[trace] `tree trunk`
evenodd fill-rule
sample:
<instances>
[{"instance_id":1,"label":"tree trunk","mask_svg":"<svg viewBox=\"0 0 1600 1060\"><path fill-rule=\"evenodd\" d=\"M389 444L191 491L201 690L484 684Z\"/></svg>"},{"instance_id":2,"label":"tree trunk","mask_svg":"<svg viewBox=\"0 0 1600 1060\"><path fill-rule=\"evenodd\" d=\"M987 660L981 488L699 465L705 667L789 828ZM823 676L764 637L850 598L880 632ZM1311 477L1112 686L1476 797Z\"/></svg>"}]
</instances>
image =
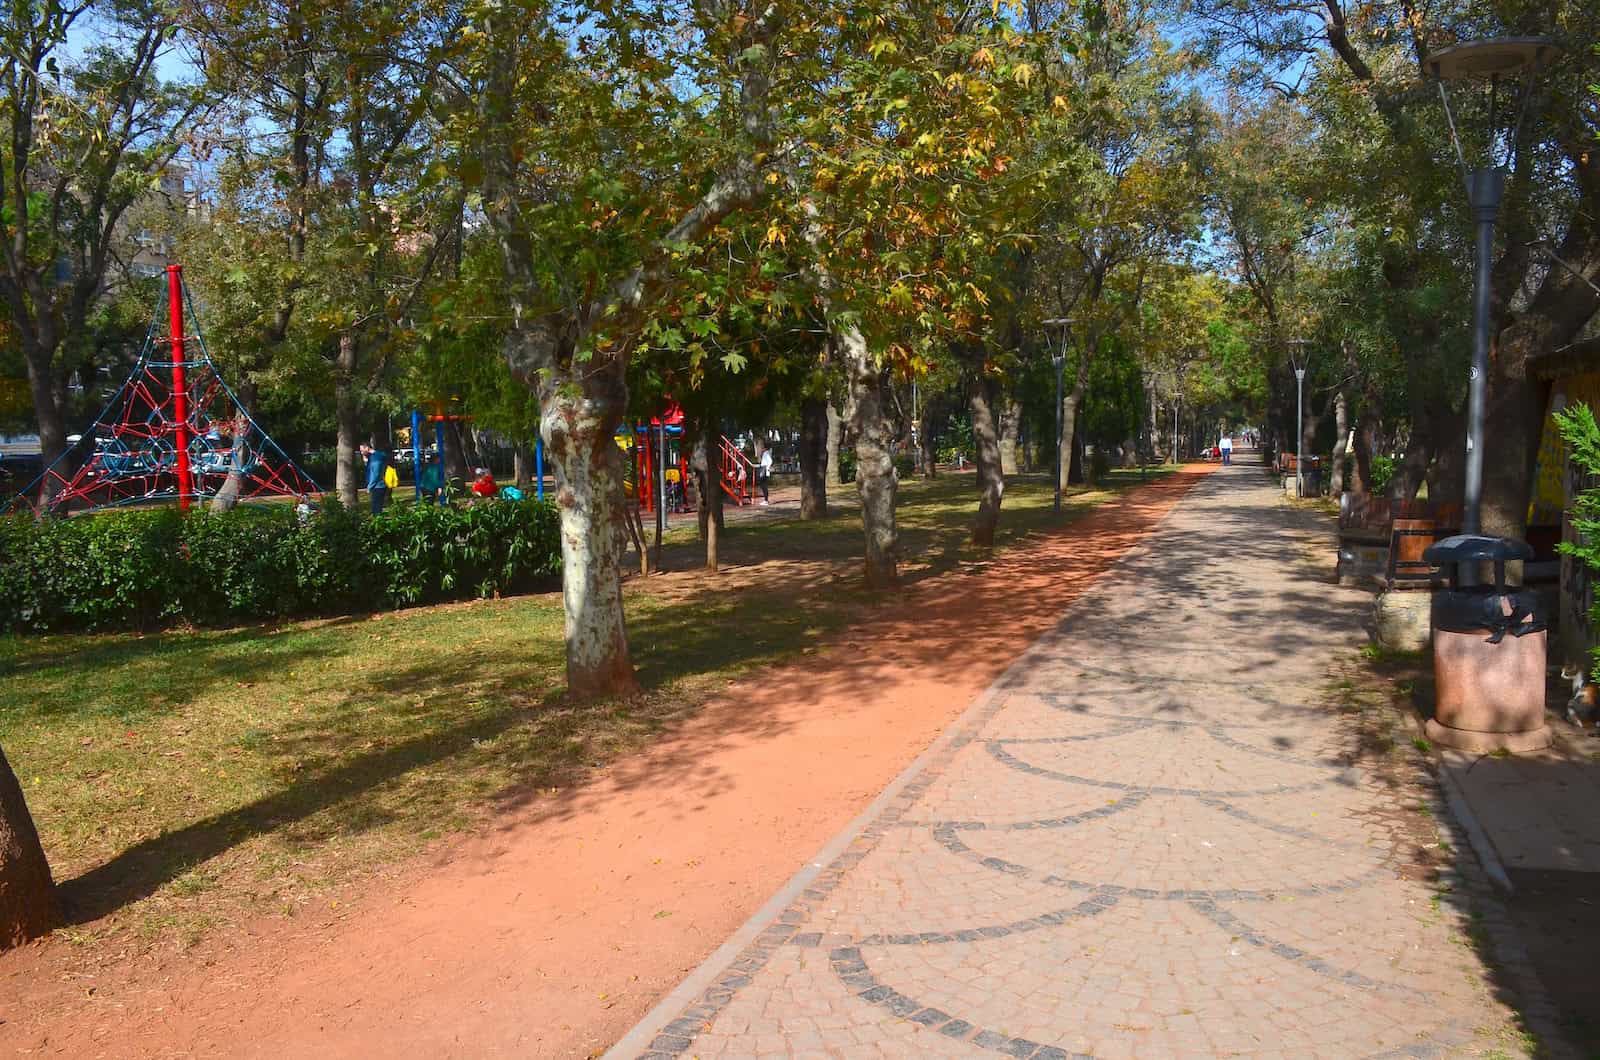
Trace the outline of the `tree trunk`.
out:
<instances>
[{"instance_id":1,"label":"tree trunk","mask_svg":"<svg viewBox=\"0 0 1600 1060\"><path fill-rule=\"evenodd\" d=\"M937 435L942 426L944 418L936 414L934 401L928 400L923 404L917 438L918 448L917 461L921 475L926 479L934 479L937 473Z\"/></svg>"},{"instance_id":2,"label":"tree trunk","mask_svg":"<svg viewBox=\"0 0 1600 1060\"><path fill-rule=\"evenodd\" d=\"M1426 481L1430 501L1461 502L1464 498L1465 452L1465 418L1453 416L1444 421L1456 429L1448 434L1431 439L1414 432L1408 443L1402 463L1408 473L1393 495L1409 498L1415 497L1421 485Z\"/></svg>"},{"instance_id":3,"label":"tree trunk","mask_svg":"<svg viewBox=\"0 0 1600 1060\"><path fill-rule=\"evenodd\" d=\"M972 530L971 541L975 546L985 549L992 548L1001 508L1004 486L1004 474L1000 441L992 410L992 383L976 373L967 383L968 399L975 450L974 454L979 495L979 504Z\"/></svg>"},{"instance_id":4,"label":"tree trunk","mask_svg":"<svg viewBox=\"0 0 1600 1060\"><path fill-rule=\"evenodd\" d=\"M830 485L842 484L840 457L840 450L843 432L843 420L836 406L830 401L826 406L827 426L826 449L826 482Z\"/></svg>"},{"instance_id":5,"label":"tree trunk","mask_svg":"<svg viewBox=\"0 0 1600 1060\"><path fill-rule=\"evenodd\" d=\"M640 576L647 577L650 573L650 563L635 484L633 490L626 485L630 480L626 472L631 456L624 456L625 470L617 502L623 516L623 527L626 538L636 550Z\"/></svg>"},{"instance_id":6,"label":"tree trunk","mask_svg":"<svg viewBox=\"0 0 1600 1060\"><path fill-rule=\"evenodd\" d=\"M513 480L515 485L520 488L526 488L532 482L532 474L531 470L532 460L531 447L524 442L519 441L513 444Z\"/></svg>"},{"instance_id":7,"label":"tree trunk","mask_svg":"<svg viewBox=\"0 0 1600 1060\"><path fill-rule=\"evenodd\" d=\"M359 504L358 492L362 486L359 453L359 414L355 390L356 344L354 335L347 333L340 335L334 374L335 387L336 443L336 487L341 503L348 509L354 510Z\"/></svg>"},{"instance_id":8,"label":"tree trunk","mask_svg":"<svg viewBox=\"0 0 1600 1060\"><path fill-rule=\"evenodd\" d=\"M827 403L821 398L810 397L803 400L800 409L801 422L799 444L799 455L801 486L801 518L805 520L825 518L827 514L827 469L829 424Z\"/></svg>"},{"instance_id":9,"label":"tree trunk","mask_svg":"<svg viewBox=\"0 0 1600 1060\"><path fill-rule=\"evenodd\" d=\"M1337 498L1344 490L1345 475L1344 470L1348 446L1349 433L1346 396L1342 390L1336 394L1334 415L1335 419L1336 440L1332 454L1332 465L1330 469L1329 490L1330 496Z\"/></svg>"},{"instance_id":10,"label":"tree trunk","mask_svg":"<svg viewBox=\"0 0 1600 1060\"><path fill-rule=\"evenodd\" d=\"M244 480L243 467L248 455L246 441L250 424L245 410L255 405L258 391L254 380L247 374L241 380L235 396L239 404L233 427L233 447L229 473L212 501L211 512L218 513L231 511L237 504L241 496Z\"/></svg>"},{"instance_id":11,"label":"tree trunk","mask_svg":"<svg viewBox=\"0 0 1600 1060\"><path fill-rule=\"evenodd\" d=\"M463 455L472 471L473 476L476 477L476 467L488 467L489 462L478 443L476 431L469 426L463 426L462 421L455 421L455 429L460 435Z\"/></svg>"},{"instance_id":12,"label":"tree trunk","mask_svg":"<svg viewBox=\"0 0 1600 1060\"><path fill-rule=\"evenodd\" d=\"M868 588L879 589L892 587L897 580L898 539L895 515L897 480L893 461L894 427L889 415L891 406L890 383L869 350L865 338L853 324L843 324L836 332L837 347L842 354L849 380L846 415L856 447L856 481L860 497L865 541L865 575Z\"/></svg>"},{"instance_id":13,"label":"tree trunk","mask_svg":"<svg viewBox=\"0 0 1600 1060\"><path fill-rule=\"evenodd\" d=\"M1371 494L1373 490L1372 467L1372 458L1376 449L1378 432L1376 416L1369 403L1368 410L1361 420L1356 432L1355 453L1352 488L1354 492Z\"/></svg>"},{"instance_id":14,"label":"tree trunk","mask_svg":"<svg viewBox=\"0 0 1600 1060\"><path fill-rule=\"evenodd\" d=\"M469 480L469 467L462 441L462 437L457 421L445 421L442 433L444 441L444 451L442 455L443 468L448 479L453 479L465 482Z\"/></svg>"},{"instance_id":15,"label":"tree trunk","mask_svg":"<svg viewBox=\"0 0 1600 1060\"><path fill-rule=\"evenodd\" d=\"M1524 539L1536 460L1544 419L1548 385L1526 376L1497 378L1492 366L1486 405L1481 506L1481 533Z\"/></svg>"},{"instance_id":16,"label":"tree trunk","mask_svg":"<svg viewBox=\"0 0 1600 1060\"><path fill-rule=\"evenodd\" d=\"M691 466L697 480L701 498L697 511L700 538L705 545L705 566L708 571L718 571L720 533L724 522L719 464L716 458L716 430L708 424L696 437L691 456Z\"/></svg>"},{"instance_id":17,"label":"tree trunk","mask_svg":"<svg viewBox=\"0 0 1600 1060\"><path fill-rule=\"evenodd\" d=\"M1400 460L1396 463L1387 493L1392 497L1402 499L1413 499L1429 474L1433 452L1426 432L1413 429ZM1436 466L1441 472L1447 467L1453 466L1459 472L1459 464L1451 464L1449 458L1441 456ZM1441 481L1430 489L1430 494L1445 487ZM1457 482L1452 488L1459 497L1460 486Z\"/></svg>"},{"instance_id":18,"label":"tree trunk","mask_svg":"<svg viewBox=\"0 0 1600 1060\"><path fill-rule=\"evenodd\" d=\"M1060 488L1065 491L1071 483L1071 475L1075 452L1074 443L1077 426L1077 417L1086 391L1088 376L1088 357L1086 352L1079 355L1076 375L1073 388L1063 397L1058 442L1060 458L1058 471Z\"/></svg>"},{"instance_id":19,"label":"tree trunk","mask_svg":"<svg viewBox=\"0 0 1600 1060\"><path fill-rule=\"evenodd\" d=\"M647 444L652 445L654 487L653 522L654 539L652 565L658 572L664 570L663 551L663 542L666 520L666 496L665 485L662 481L662 473L665 462L665 429L663 425L659 433L647 428L646 434Z\"/></svg>"},{"instance_id":20,"label":"tree trunk","mask_svg":"<svg viewBox=\"0 0 1600 1060\"><path fill-rule=\"evenodd\" d=\"M67 432L63 407L57 400L53 359L54 349L39 349L35 343L23 341L24 354L39 436L43 467L47 468L66 453L67 445ZM40 503L47 501L48 483L41 479Z\"/></svg>"},{"instance_id":21,"label":"tree trunk","mask_svg":"<svg viewBox=\"0 0 1600 1060\"><path fill-rule=\"evenodd\" d=\"M628 693L638 689L628 647L621 590L618 522L624 518L619 502L623 487L622 453L613 439L626 408L627 394L622 362L590 362L575 370L547 372L539 382L542 436L556 472L556 495L562 546L566 657L569 693L579 698Z\"/></svg>"},{"instance_id":22,"label":"tree trunk","mask_svg":"<svg viewBox=\"0 0 1600 1060\"><path fill-rule=\"evenodd\" d=\"M0 747L0 952L52 930L61 921L60 909L49 866L19 784Z\"/></svg>"},{"instance_id":23,"label":"tree trunk","mask_svg":"<svg viewBox=\"0 0 1600 1060\"><path fill-rule=\"evenodd\" d=\"M1001 400L998 428L998 442L1001 474L1005 476L1013 476L1019 473L1019 438L1022 420L1022 407L1015 397L1008 394Z\"/></svg>"}]
</instances>

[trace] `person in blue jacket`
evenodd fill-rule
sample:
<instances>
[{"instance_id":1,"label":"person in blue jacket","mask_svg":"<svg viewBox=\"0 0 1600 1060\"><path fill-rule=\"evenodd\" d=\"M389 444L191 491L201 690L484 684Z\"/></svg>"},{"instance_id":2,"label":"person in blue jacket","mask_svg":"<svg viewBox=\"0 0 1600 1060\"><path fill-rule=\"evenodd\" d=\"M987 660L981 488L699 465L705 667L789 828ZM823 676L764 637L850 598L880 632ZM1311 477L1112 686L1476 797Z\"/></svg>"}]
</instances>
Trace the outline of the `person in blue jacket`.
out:
<instances>
[{"instance_id":1,"label":"person in blue jacket","mask_svg":"<svg viewBox=\"0 0 1600 1060\"><path fill-rule=\"evenodd\" d=\"M388 465L388 453L369 445L361 445L361 451L366 463L366 488L368 489L372 515L381 514L387 503L389 490L384 475Z\"/></svg>"}]
</instances>

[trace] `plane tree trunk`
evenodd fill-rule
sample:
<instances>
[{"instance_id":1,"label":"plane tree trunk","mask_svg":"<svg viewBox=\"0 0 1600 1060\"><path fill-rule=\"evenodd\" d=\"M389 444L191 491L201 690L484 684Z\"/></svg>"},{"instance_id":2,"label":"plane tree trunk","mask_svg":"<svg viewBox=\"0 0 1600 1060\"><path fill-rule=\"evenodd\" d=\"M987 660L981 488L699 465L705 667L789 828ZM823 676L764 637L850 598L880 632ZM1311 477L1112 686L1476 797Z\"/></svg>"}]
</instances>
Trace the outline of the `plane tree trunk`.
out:
<instances>
[{"instance_id":1,"label":"plane tree trunk","mask_svg":"<svg viewBox=\"0 0 1600 1060\"><path fill-rule=\"evenodd\" d=\"M1013 396L1008 394L1001 400L998 425L1000 465L1002 474L1006 476L1013 476L1019 473L1019 444L1022 421L1022 408L1020 402Z\"/></svg>"},{"instance_id":2,"label":"plane tree trunk","mask_svg":"<svg viewBox=\"0 0 1600 1060\"><path fill-rule=\"evenodd\" d=\"M60 923L61 913L49 866L19 784L0 747L0 952L50 931Z\"/></svg>"},{"instance_id":3,"label":"plane tree trunk","mask_svg":"<svg viewBox=\"0 0 1600 1060\"><path fill-rule=\"evenodd\" d=\"M827 423L826 454L826 482L830 485L842 484L840 456L844 427L842 418L835 404L830 400L826 406Z\"/></svg>"},{"instance_id":4,"label":"plane tree trunk","mask_svg":"<svg viewBox=\"0 0 1600 1060\"><path fill-rule=\"evenodd\" d=\"M890 416L893 400L886 372L877 363L860 331L852 324L837 325L835 339L848 375L849 388L845 415L856 443L856 483L860 495L865 545L864 568L868 588L879 589L892 587L897 582L898 542L895 509L897 478L893 460L895 429Z\"/></svg>"},{"instance_id":5,"label":"plane tree trunk","mask_svg":"<svg viewBox=\"0 0 1600 1060\"><path fill-rule=\"evenodd\" d=\"M335 385L336 450L336 489L341 502L348 509L355 509L359 503L358 493L362 485L359 455L359 414L355 390L355 378L357 351L355 335L348 333L340 335L334 373Z\"/></svg>"},{"instance_id":6,"label":"plane tree trunk","mask_svg":"<svg viewBox=\"0 0 1600 1060\"><path fill-rule=\"evenodd\" d=\"M999 435L993 416L993 384L979 374L974 374L967 382L967 395L974 441L976 474L979 496L979 503L971 534L972 543L979 548L992 548L1001 508L1004 486L1004 476Z\"/></svg>"},{"instance_id":7,"label":"plane tree trunk","mask_svg":"<svg viewBox=\"0 0 1600 1060\"><path fill-rule=\"evenodd\" d=\"M828 409L827 404L822 398L810 397L802 400L799 451L801 486L801 517L806 520L826 518L827 512Z\"/></svg>"}]
</instances>

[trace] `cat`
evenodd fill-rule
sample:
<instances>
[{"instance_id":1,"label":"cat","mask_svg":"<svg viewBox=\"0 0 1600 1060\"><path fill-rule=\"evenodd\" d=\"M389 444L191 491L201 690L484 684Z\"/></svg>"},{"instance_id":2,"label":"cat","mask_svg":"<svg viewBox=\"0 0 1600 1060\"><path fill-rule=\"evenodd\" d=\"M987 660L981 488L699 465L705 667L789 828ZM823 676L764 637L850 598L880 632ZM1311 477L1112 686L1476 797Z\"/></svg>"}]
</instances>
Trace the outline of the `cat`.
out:
<instances>
[{"instance_id":1,"label":"cat","mask_svg":"<svg viewBox=\"0 0 1600 1060\"><path fill-rule=\"evenodd\" d=\"M1572 693L1567 705L1566 716L1569 721L1580 729L1587 727L1594 728L1600 725L1600 687L1590 681L1588 672L1581 667L1569 665L1562 668L1561 676L1571 682Z\"/></svg>"}]
</instances>

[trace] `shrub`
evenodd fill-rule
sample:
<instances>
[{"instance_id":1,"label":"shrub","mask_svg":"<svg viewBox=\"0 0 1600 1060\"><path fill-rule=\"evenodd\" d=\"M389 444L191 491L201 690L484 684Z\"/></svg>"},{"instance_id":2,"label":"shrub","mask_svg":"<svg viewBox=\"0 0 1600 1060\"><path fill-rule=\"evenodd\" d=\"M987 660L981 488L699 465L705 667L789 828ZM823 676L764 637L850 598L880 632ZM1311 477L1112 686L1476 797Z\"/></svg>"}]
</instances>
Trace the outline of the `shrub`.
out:
<instances>
[{"instance_id":1,"label":"shrub","mask_svg":"<svg viewBox=\"0 0 1600 1060\"><path fill-rule=\"evenodd\" d=\"M1591 409L1586 404L1576 403L1555 413L1555 420L1575 465L1585 473L1585 486L1576 493L1570 511L1572 526L1576 531L1575 540L1562 542L1558 547L1560 551L1584 564L1593 579L1600 576L1600 486L1593 485L1600 472L1600 428ZM1591 649L1591 676L1600 681L1600 648ZM1600 623L1600 596L1597 596L1588 616L1591 626Z\"/></svg>"},{"instance_id":2,"label":"shrub","mask_svg":"<svg viewBox=\"0 0 1600 1060\"><path fill-rule=\"evenodd\" d=\"M1369 492L1374 495L1381 495L1386 494L1393 479L1396 467L1396 461L1392 456L1376 455L1371 456L1370 465L1371 481L1368 485Z\"/></svg>"},{"instance_id":3,"label":"shrub","mask_svg":"<svg viewBox=\"0 0 1600 1060\"><path fill-rule=\"evenodd\" d=\"M173 510L111 513L36 523L25 517L0 520L0 628L31 630L153 628L181 621L205 625L379 609L528 590L551 578L560 568L558 520L552 504L533 500L480 502L469 507L399 506L373 518L345 509L334 499L303 526L288 506L245 506L223 515L198 512L185 516Z\"/></svg>"}]
</instances>

